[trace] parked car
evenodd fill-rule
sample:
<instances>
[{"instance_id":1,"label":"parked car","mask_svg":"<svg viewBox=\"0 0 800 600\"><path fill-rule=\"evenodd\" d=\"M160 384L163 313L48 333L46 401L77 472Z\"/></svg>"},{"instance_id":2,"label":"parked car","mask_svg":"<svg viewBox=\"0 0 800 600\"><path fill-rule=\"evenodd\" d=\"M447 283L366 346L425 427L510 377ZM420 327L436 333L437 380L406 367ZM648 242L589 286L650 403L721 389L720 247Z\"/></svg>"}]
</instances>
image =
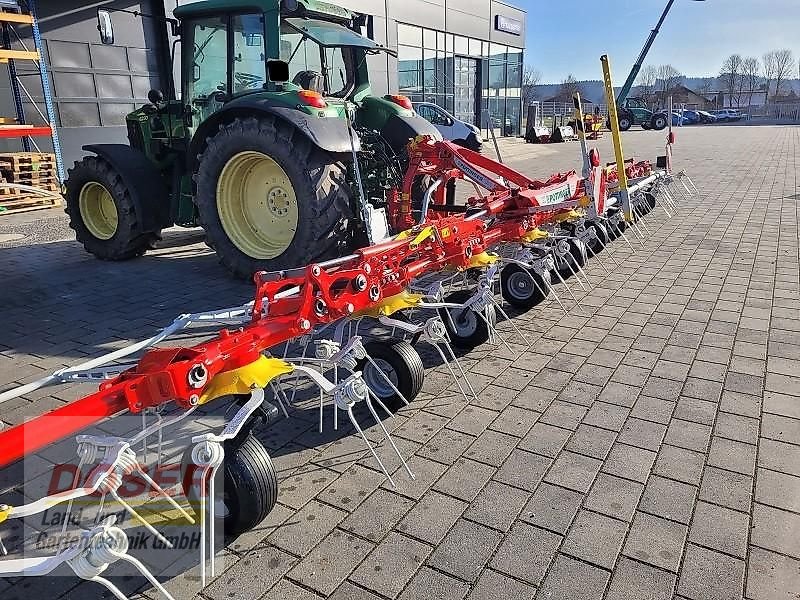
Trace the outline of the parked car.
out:
<instances>
[{"instance_id":1,"label":"parked car","mask_svg":"<svg viewBox=\"0 0 800 600\"><path fill-rule=\"evenodd\" d=\"M692 110L684 110L680 113L685 120L685 124L697 124L701 122L701 117L698 111Z\"/></svg>"},{"instance_id":2,"label":"parked car","mask_svg":"<svg viewBox=\"0 0 800 600\"><path fill-rule=\"evenodd\" d=\"M436 104L425 102L417 102L412 104L419 115L434 125L440 132L444 138L474 151L479 152L482 146L481 131L474 125L458 119Z\"/></svg>"},{"instance_id":3,"label":"parked car","mask_svg":"<svg viewBox=\"0 0 800 600\"><path fill-rule=\"evenodd\" d=\"M738 121L742 119L742 115L738 110L732 109L722 109L711 112L716 116L718 121L725 122L729 122Z\"/></svg>"},{"instance_id":4,"label":"parked car","mask_svg":"<svg viewBox=\"0 0 800 600\"><path fill-rule=\"evenodd\" d=\"M709 124L717 122L717 116L707 111L699 110L695 112L697 112L700 118L700 122L705 124Z\"/></svg>"},{"instance_id":5,"label":"parked car","mask_svg":"<svg viewBox=\"0 0 800 600\"><path fill-rule=\"evenodd\" d=\"M674 111L672 113L672 127L686 125L690 124L689 120L681 116L680 112Z\"/></svg>"}]
</instances>

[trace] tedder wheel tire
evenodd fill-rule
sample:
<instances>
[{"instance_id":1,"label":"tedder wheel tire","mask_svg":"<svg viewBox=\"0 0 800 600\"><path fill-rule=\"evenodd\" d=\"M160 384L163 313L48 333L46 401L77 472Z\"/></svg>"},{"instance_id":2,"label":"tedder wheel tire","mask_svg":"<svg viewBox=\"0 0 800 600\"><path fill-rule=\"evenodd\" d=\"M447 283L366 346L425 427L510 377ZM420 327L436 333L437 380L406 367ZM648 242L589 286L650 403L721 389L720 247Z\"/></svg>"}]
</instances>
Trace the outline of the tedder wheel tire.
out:
<instances>
[{"instance_id":1,"label":"tedder wheel tire","mask_svg":"<svg viewBox=\"0 0 800 600\"><path fill-rule=\"evenodd\" d=\"M572 257L574 261L569 265L573 270L577 270L575 263L582 268L585 266L588 259L587 246L581 241L575 238L570 238L567 242L569 245L569 253ZM559 269L559 272L565 280L572 275L572 270L565 265Z\"/></svg>"},{"instance_id":2,"label":"tedder wheel tire","mask_svg":"<svg viewBox=\"0 0 800 600\"><path fill-rule=\"evenodd\" d=\"M392 343L378 340L371 340L364 344L366 351L385 375L389 377L393 384L408 402L412 402L420 392L424 381L424 366L421 358L417 351L407 341L400 341ZM393 412L402 408L405 404L371 362L365 359L358 364L357 369L361 371L365 381L375 395Z\"/></svg>"},{"instance_id":3,"label":"tedder wheel tire","mask_svg":"<svg viewBox=\"0 0 800 600\"><path fill-rule=\"evenodd\" d=\"M472 349L488 341L490 337L490 328L484 318L493 326L496 322L496 312L494 306L489 305L485 310L482 318L470 309L464 310L452 308L440 308L439 312L449 335L452 345L462 349ZM461 304L467 301L473 295L471 290L460 290L450 294L444 298L444 302Z\"/></svg>"},{"instance_id":4,"label":"tedder wheel tire","mask_svg":"<svg viewBox=\"0 0 800 600\"><path fill-rule=\"evenodd\" d=\"M302 132L270 115L237 119L221 126L217 134L206 139L206 148L200 156L195 174L196 188L195 202L198 208L200 221L206 232L208 245L215 250L221 263L239 278L250 278L255 271L277 271L331 258L346 251L353 240L349 237L350 191L345 182L345 167L335 156L314 146Z\"/></svg>"},{"instance_id":5,"label":"tedder wheel tire","mask_svg":"<svg viewBox=\"0 0 800 600\"><path fill-rule=\"evenodd\" d=\"M215 513L215 517L223 516L225 535L239 535L254 528L266 518L276 504L278 491L276 470L264 446L251 433L242 439L233 439L224 443L225 454L222 465L216 473L223 472L223 494L224 516ZM183 490L196 512L200 510L200 484L198 470L191 457L193 447L191 446L183 453L181 473Z\"/></svg>"},{"instance_id":6,"label":"tedder wheel tire","mask_svg":"<svg viewBox=\"0 0 800 600\"><path fill-rule=\"evenodd\" d=\"M595 236L586 246L587 256L592 257L600 253L611 240L610 235L606 227L600 223L593 222L588 225L594 230Z\"/></svg>"},{"instance_id":7,"label":"tedder wheel tire","mask_svg":"<svg viewBox=\"0 0 800 600\"><path fill-rule=\"evenodd\" d=\"M76 232L76 238L88 252L103 260L123 261L142 255L159 239L159 231L144 231L142 225L142 215L138 215L131 194L116 169L106 160L97 156L89 156L76 163L69 171L65 185L66 213L70 219L69 226Z\"/></svg>"},{"instance_id":8,"label":"tedder wheel tire","mask_svg":"<svg viewBox=\"0 0 800 600\"><path fill-rule=\"evenodd\" d=\"M644 193L644 194L646 201L650 208L650 210L652 210L656 208L656 202L657 204L656 195L649 191Z\"/></svg>"},{"instance_id":9,"label":"tedder wheel tire","mask_svg":"<svg viewBox=\"0 0 800 600\"><path fill-rule=\"evenodd\" d=\"M502 269L500 280L502 297L510 304L519 310L528 310L545 299L548 293L550 284L550 275L548 271L541 275L532 270L511 262Z\"/></svg>"}]
</instances>

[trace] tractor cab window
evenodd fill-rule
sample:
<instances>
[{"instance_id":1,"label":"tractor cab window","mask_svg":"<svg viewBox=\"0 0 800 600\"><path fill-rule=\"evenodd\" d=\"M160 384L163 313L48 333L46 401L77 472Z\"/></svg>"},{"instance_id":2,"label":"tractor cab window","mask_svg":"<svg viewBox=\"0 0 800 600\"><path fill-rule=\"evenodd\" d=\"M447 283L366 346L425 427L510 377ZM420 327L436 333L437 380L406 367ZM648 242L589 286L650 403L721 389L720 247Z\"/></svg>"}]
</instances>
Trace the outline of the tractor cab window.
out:
<instances>
[{"instance_id":1,"label":"tractor cab window","mask_svg":"<svg viewBox=\"0 0 800 600\"><path fill-rule=\"evenodd\" d=\"M233 95L250 91L263 89L266 79L266 58L263 16L258 14L245 14L243 15L234 15L232 19L233 43L232 69L233 77Z\"/></svg>"},{"instance_id":2,"label":"tractor cab window","mask_svg":"<svg viewBox=\"0 0 800 600\"><path fill-rule=\"evenodd\" d=\"M226 99L227 93L228 54L227 49L228 18L224 17L208 17L192 22L188 32L189 37L184 47L188 60L185 68L191 76L187 78L187 88L185 96L199 116L198 122L203 120L222 106Z\"/></svg>"}]
</instances>

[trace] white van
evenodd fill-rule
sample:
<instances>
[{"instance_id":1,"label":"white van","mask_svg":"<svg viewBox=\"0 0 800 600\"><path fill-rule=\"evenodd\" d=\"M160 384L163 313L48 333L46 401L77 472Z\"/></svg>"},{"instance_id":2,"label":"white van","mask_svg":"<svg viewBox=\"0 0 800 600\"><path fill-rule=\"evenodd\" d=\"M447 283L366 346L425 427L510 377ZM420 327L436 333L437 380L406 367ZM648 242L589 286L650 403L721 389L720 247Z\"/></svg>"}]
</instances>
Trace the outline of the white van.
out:
<instances>
[{"instance_id":1,"label":"white van","mask_svg":"<svg viewBox=\"0 0 800 600\"><path fill-rule=\"evenodd\" d=\"M426 102L414 102L413 106L417 113L436 127L445 139L480 153L482 143L481 132L475 125L459 120L442 108L435 104Z\"/></svg>"}]
</instances>

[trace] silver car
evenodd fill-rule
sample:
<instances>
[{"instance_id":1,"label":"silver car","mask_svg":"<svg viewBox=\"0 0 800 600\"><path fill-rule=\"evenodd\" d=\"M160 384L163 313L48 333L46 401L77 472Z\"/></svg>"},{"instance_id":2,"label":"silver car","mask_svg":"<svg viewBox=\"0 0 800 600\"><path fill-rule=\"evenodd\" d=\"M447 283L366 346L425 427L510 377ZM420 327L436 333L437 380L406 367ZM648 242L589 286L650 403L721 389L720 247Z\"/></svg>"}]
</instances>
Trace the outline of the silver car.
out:
<instances>
[{"instance_id":1,"label":"silver car","mask_svg":"<svg viewBox=\"0 0 800 600\"><path fill-rule=\"evenodd\" d=\"M481 152L482 142L480 129L474 125L458 119L436 104L425 102L416 102L412 104L419 115L434 125L440 132L444 139L448 140L474 151Z\"/></svg>"}]
</instances>

